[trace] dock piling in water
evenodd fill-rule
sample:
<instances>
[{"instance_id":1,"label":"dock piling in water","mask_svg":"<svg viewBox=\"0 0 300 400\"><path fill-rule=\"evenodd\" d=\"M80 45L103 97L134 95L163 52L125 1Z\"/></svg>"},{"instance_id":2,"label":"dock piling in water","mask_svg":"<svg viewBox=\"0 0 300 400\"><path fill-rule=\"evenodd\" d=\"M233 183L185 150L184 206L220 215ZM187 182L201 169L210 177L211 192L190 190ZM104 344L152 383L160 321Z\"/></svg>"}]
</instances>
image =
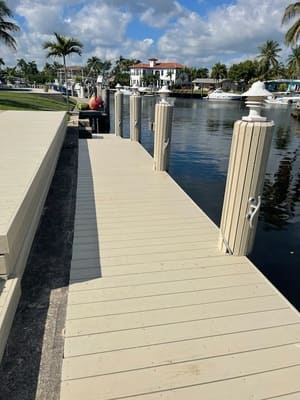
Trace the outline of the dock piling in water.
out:
<instances>
[{"instance_id":1,"label":"dock piling in water","mask_svg":"<svg viewBox=\"0 0 300 400\"><path fill-rule=\"evenodd\" d=\"M168 168L170 150L170 146L172 126L173 110L173 106L166 101L167 100L163 100L159 103L155 105L155 124L154 147L154 171L166 171Z\"/></svg>"},{"instance_id":2,"label":"dock piling in water","mask_svg":"<svg viewBox=\"0 0 300 400\"><path fill-rule=\"evenodd\" d=\"M260 101L265 95L265 91L260 82L256 82L246 94L249 98L247 104L250 109L249 115L236 122L234 126L228 172L223 207L220 230L219 246L220 250L237 256L247 255L251 252L254 242L264 180L271 143L273 122L268 121L260 115L261 102Z\"/></svg>"},{"instance_id":3,"label":"dock piling in water","mask_svg":"<svg viewBox=\"0 0 300 400\"><path fill-rule=\"evenodd\" d=\"M133 93L130 97L130 138L132 141L136 141L140 142L141 138L141 96L137 93Z\"/></svg>"},{"instance_id":4,"label":"dock piling in water","mask_svg":"<svg viewBox=\"0 0 300 400\"><path fill-rule=\"evenodd\" d=\"M123 94L119 91L121 90L117 90L117 91L115 94L115 135L118 136L123 137Z\"/></svg>"}]
</instances>

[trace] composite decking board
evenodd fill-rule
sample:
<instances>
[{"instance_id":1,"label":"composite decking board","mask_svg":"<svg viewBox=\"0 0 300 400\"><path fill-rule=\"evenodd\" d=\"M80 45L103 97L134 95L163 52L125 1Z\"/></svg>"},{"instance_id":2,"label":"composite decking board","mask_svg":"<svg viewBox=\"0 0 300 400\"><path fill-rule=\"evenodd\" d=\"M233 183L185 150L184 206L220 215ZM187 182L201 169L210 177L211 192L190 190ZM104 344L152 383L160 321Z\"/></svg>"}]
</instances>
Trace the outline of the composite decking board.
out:
<instances>
[{"instance_id":1,"label":"composite decking board","mask_svg":"<svg viewBox=\"0 0 300 400\"><path fill-rule=\"evenodd\" d=\"M177 237L183 234L193 235L197 238L201 231L197 226L191 224L187 229L184 225L179 230L172 228L165 228L162 232L155 228L149 229L144 232L140 229L135 229L134 231L126 232L126 229L120 230L115 230L110 232L106 232L105 237L101 232L100 234L97 226L82 227L78 225L74 235L74 241L78 238L84 238L85 242L92 242L96 240L106 242L117 242L125 240L134 240L136 239L141 240L141 236L143 240L151 239L156 238L167 238ZM206 231L204 223L201 227L202 231L203 229L202 236ZM143 234L141 235L141 230ZM208 235L212 235L211 233Z\"/></svg>"},{"instance_id":2,"label":"composite decking board","mask_svg":"<svg viewBox=\"0 0 300 400\"><path fill-rule=\"evenodd\" d=\"M241 271L238 269L241 265L242 272L247 271L248 264L240 263L228 263L227 260L218 260L218 262L211 257L210 259L201 259L200 262L192 262L195 260L186 260L176 263L177 262L162 264L157 263L151 264L146 264L123 266L125 265L119 266L111 267L103 273L101 270L102 278L129 276L133 277L143 276L146 280L149 276L153 277L157 273L168 272L176 274L178 272L186 270L193 270L206 271L202 273L212 276L232 274L232 268L237 267L237 271ZM86 273L90 273L92 270L100 272L100 265L99 260L87 260L83 263L79 262L72 262L71 275L70 281L76 280L75 276L79 277L81 273L82 277ZM87 289L92 288L101 287L102 283L102 280L98 280L92 284L89 282L82 282L80 285L72 284L70 291L79 290L84 290L84 286L87 285Z\"/></svg>"},{"instance_id":3,"label":"composite decking board","mask_svg":"<svg viewBox=\"0 0 300 400\"><path fill-rule=\"evenodd\" d=\"M176 243L170 244L162 242L160 245L156 244L157 245L130 247L125 247L120 249L116 248L112 248L106 249L101 246L101 254L100 253L100 249L97 244L88 246L80 246L76 249L74 249L73 254L74 259L83 259L96 257L101 255L101 257L102 259L115 257L134 256L140 255L145 256L149 254L166 253L173 252L175 253L185 251L191 251L192 254L194 249L198 250L202 248L214 248L215 246L216 240L206 238L206 241L193 242L183 242L180 244Z\"/></svg>"},{"instance_id":4,"label":"composite decking board","mask_svg":"<svg viewBox=\"0 0 300 400\"><path fill-rule=\"evenodd\" d=\"M79 380L67 381L62 381L62 392L66 392L73 399L90 399L96 398L94 394L97 390L101 395L101 400L110 399L125 396L130 396L179 388L189 386L196 385L248 376L254 374L297 366L300 366L299 359L299 351L296 345L293 344L282 347L258 350L252 352L248 352L222 356L216 358L193 361L189 361L161 366L157 366L131 371L120 372L111 374L85 378Z\"/></svg>"},{"instance_id":5,"label":"composite decking board","mask_svg":"<svg viewBox=\"0 0 300 400\"><path fill-rule=\"evenodd\" d=\"M117 240L108 240L110 241L101 240L101 248L103 252L103 250L120 249L136 247L137 245L143 247L143 248L155 246L163 246L168 243L180 245L186 243L200 243L198 238L196 234L183 235L178 233L174 236L165 235L167 237L157 236L147 239L138 237L133 241L129 239ZM97 246L100 238L96 237L85 238L81 238L75 237L73 241L73 245L76 250L81 249L94 248L92 247ZM209 240L215 240L216 238L215 234L207 234L206 238L209 242Z\"/></svg>"},{"instance_id":6,"label":"composite decking board","mask_svg":"<svg viewBox=\"0 0 300 400\"><path fill-rule=\"evenodd\" d=\"M282 327L277 327L266 329L262 331L258 330L249 331L197 339L191 339L178 342L174 342L130 349L72 357L66 360L63 372L63 380L73 379L138 369L162 365L168 365L171 359L173 363L191 360L207 359L229 354L233 354L267 348L277 347L288 344L296 344L299 340L300 328L300 324L296 326L291 325Z\"/></svg>"},{"instance_id":7,"label":"composite decking board","mask_svg":"<svg viewBox=\"0 0 300 400\"><path fill-rule=\"evenodd\" d=\"M226 276L235 276L247 274L253 274L253 271L249 265L245 264L240 265L236 264L232 266L227 265L215 267L203 268L200 265L198 268L182 269L167 271L157 271L150 273L144 273L115 276L110 276L104 275L95 282L93 286L81 284L79 290L86 290L110 288L121 287L130 287L142 285L148 285L160 283L176 282L178 281L182 282L187 280L196 279L201 279ZM82 269L78 268L74 270L74 274L82 272ZM260 284L266 284L263 280ZM233 282L234 285L237 282ZM72 269L71 273L73 273ZM231 288L232 284L230 284Z\"/></svg>"},{"instance_id":8,"label":"composite decking board","mask_svg":"<svg viewBox=\"0 0 300 400\"><path fill-rule=\"evenodd\" d=\"M154 173L152 157L137 143L107 135L100 140L81 141L79 151L79 172L73 249L68 300L61 396L61 400L134 398L139 399L213 399L228 398L236 400L247 398L260 399L292 395L300 390L297 374L300 372L300 318L296 311L245 257L231 257L223 254L217 249L218 229L213 223L166 173ZM285 383L272 381L284 377Z\"/></svg>"},{"instance_id":9,"label":"composite decking board","mask_svg":"<svg viewBox=\"0 0 300 400\"><path fill-rule=\"evenodd\" d=\"M43 112L39 113L31 112L17 112L7 111L1 114L1 125L6 129L2 129L0 135L1 145L0 149L1 177L0 183L1 187L1 192L5 192L4 199L9 197L11 206L9 210L1 205L0 210L0 226L8 229L13 217L11 210L17 212L20 202L22 202L25 194L42 161L44 156L55 139L56 130L52 128L60 123L63 113L50 113ZM0 242L1 247L6 238L1 231ZM7 189L6 191L2 191L2 186ZM6 241L6 246L5 251L9 247ZM5 184L8 180L9 184ZM19 159L22 159L22 164Z\"/></svg>"},{"instance_id":10,"label":"composite decking board","mask_svg":"<svg viewBox=\"0 0 300 400\"><path fill-rule=\"evenodd\" d=\"M69 299L70 304L88 302L101 301L126 298L140 298L145 297L175 293L180 293L189 291L213 289L240 286L246 286L250 284L257 284L261 283L261 279L254 272L249 274L244 274L228 276L220 276L208 278L187 279L183 281L167 282L158 282L146 285L116 287L88 290L77 292L70 292Z\"/></svg>"},{"instance_id":11,"label":"composite decking board","mask_svg":"<svg viewBox=\"0 0 300 400\"><path fill-rule=\"evenodd\" d=\"M172 390L160 390L152 393L130 396L123 396L122 399L143 400L180 400L184 399L195 400L203 399L208 400L218 400L222 399L241 400L241 393L245 399L260 400L281 399L280 396L288 395L290 393L300 393L300 385L297 379L300 373L300 367L297 366L288 368L249 375L244 377L235 378L206 384L188 386ZM89 392L89 397L83 397L88 400L98 400L98 393ZM71 400L73 397L68 397L70 393L66 393L66 400ZM289 383L290 379L292 382L291 386ZM68 381L71 385L72 381ZM117 400L115 399L111 397L112 400Z\"/></svg>"},{"instance_id":12,"label":"composite decking board","mask_svg":"<svg viewBox=\"0 0 300 400\"><path fill-rule=\"evenodd\" d=\"M10 329L14 318L15 310L16 310L21 293L20 283L20 279L16 278L12 279L5 280L4 286L0 292L0 304L1 302L0 311L0 364L2 357L6 344Z\"/></svg>"},{"instance_id":13,"label":"composite decking board","mask_svg":"<svg viewBox=\"0 0 300 400\"><path fill-rule=\"evenodd\" d=\"M144 298L142 302L137 302L136 299L129 299L115 300L104 302L100 302L73 304L69 304L67 315L67 320L83 319L97 316L114 315L141 311L165 309L175 308L183 306L200 304L217 303L225 301L240 300L244 298L259 298L263 301L264 297L272 295L271 289L266 285L263 284L259 285L251 285L243 287L234 287L219 289L213 289L200 292L198 291L165 295L162 302L161 295Z\"/></svg>"},{"instance_id":14,"label":"composite decking board","mask_svg":"<svg viewBox=\"0 0 300 400\"><path fill-rule=\"evenodd\" d=\"M170 308L165 308L153 310L145 310L119 314L117 318L115 315L109 315L90 317L82 321L82 319L73 320L69 320L66 325L66 337L81 336L123 330L128 330L163 325L168 329L168 325L175 325L179 323L195 320L219 318L225 316L258 312L283 308L282 304L275 295L271 295L261 297L229 300L221 302L206 303L194 305L186 305Z\"/></svg>"},{"instance_id":15,"label":"composite decking board","mask_svg":"<svg viewBox=\"0 0 300 400\"><path fill-rule=\"evenodd\" d=\"M187 340L197 338L203 338L248 331L270 329L268 328L300 324L299 320L293 311L289 309L273 310L233 315L194 321L190 321L169 325L170 329L166 330L166 326L162 325L142 328L89 335L69 337L65 341L65 358L82 355L99 353L141 347Z\"/></svg>"},{"instance_id":16,"label":"composite decking board","mask_svg":"<svg viewBox=\"0 0 300 400\"><path fill-rule=\"evenodd\" d=\"M72 270L70 276L70 282L75 285L76 283L80 283L80 286L77 291L81 291L98 290L102 288L116 288L120 287L129 286L128 282L119 280L108 281L107 279L111 278L113 276L102 272L99 267L93 267L82 270L80 269ZM150 279L148 274L138 274L140 279L133 279L134 283L130 286L136 286L140 284L156 284L161 278L161 282L171 282L182 281L184 278L180 279L179 275L171 276L168 278L166 277L160 278L160 275L152 276L158 272L154 272ZM212 273L207 273L207 275L200 278L201 280L205 277L235 276L241 274L245 275L250 273L249 272L239 271L237 272L228 268L228 271L223 270L223 271ZM92 278L94 274L98 274L97 278L101 277L101 281L99 284L99 280L92 285L87 286L85 287L81 285L84 283L85 278ZM128 277L130 280L130 277L135 278L135 275L131 274L123 274L121 275L116 275L119 277ZM235 282L230 287L242 286ZM198 274L195 273L195 279L199 279ZM184 280L188 280L186 276ZM184 292L188 292L185 289ZM189 278L190 280L194 278ZM139 281L141 283L136 283Z\"/></svg>"},{"instance_id":17,"label":"composite decking board","mask_svg":"<svg viewBox=\"0 0 300 400\"><path fill-rule=\"evenodd\" d=\"M0 166L4 173L0 184L1 192L5 191L4 202L0 198L0 252L5 253L0 259L0 273L7 276L12 274L21 276L24 268L20 259L26 260L52 177L63 140L66 127L65 112L48 113L44 112L7 112L1 115L1 121L7 129L9 138L5 137L1 131L0 139L1 143L0 158ZM5 206L9 197L11 202L10 208ZM20 119L22 123L22 131L20 127Z\"/></svg>"},{"instance_id":18,"label":"composite decking board","mask_svg":"<svg viewBox=\"0 0 300 400\"><path fill-rule=\"evenodd\" d=\"M227 266L222 266L206 268L197 267L197 268L169 271L160 271L152 272L150 276L148 273L144 274L129 275L125 275L113 277L104 275L101 280L100 279L97 288L111 287L132 286L143 284L149 284L159 282L181 281L183 280L197 278L212 277L243 274L253 273L253 271L248 264L243 264L241 265ZM75 276L80 276L85 270L81 268L72 269L71 273Z\"/></svg>"},{"instance_id":19,"label":"composite decking board","mask_svg":"<svg viewBox=\"0 0 300 400\"><path fill-rule=\"evenodd\" d=\"M299 400L300 398L300 390L297 392L285 395L273 397L265 399L264 400L295 400Z\"/></svg>"}]
</instances>

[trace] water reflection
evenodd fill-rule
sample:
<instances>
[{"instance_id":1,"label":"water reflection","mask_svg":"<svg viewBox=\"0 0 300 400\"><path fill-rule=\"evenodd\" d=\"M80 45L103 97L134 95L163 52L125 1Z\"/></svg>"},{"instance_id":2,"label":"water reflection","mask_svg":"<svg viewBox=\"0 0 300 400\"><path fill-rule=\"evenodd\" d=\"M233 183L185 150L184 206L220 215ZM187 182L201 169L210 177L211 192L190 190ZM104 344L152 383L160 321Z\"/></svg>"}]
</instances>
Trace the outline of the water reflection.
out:
<instances>
[{"instance_id":1,"label":"water reflection","mask_svg":"<svg viewBox=\"0 0 300 400\"><path fill-rule=\"evenodd\" d=\"M285 149L288 147L290 140L291 132L289 126L286 130L284 127L280 126L276 131L276 149Z\"/></svg>"},{"instance_id":2,"label":"water reflection","mask_svg":"<svg viewBox=\"0 0 300 400\"><path fill-rule=\"evenodd\" d=\"M265 179L263 194L261 214L260 218L266 223L264 229L269 230L275 228L281 228L283 227L296 216L297 203L300 199L300 173L295 165L297 163L298 149L293 153L293 157L285 156L280 162L277 171L272 178L268 173Z\"/></svg>"}]
</instances>

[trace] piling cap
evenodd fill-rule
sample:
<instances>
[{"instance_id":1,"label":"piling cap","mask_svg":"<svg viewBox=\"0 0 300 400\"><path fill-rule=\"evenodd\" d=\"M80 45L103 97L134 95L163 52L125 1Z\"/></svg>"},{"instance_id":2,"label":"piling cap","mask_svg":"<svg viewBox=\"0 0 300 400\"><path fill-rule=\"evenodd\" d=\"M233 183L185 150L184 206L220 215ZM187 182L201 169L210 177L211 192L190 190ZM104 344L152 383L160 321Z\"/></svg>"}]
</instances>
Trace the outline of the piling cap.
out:
<instances>
[{"instance_id":1,"label":"piling cap","mask_svg":"<svg viewBox=\"0 0 300 400\"><path fill-rule=\"evenodd\" d=\"M241 120L252 122L264 122L268 119L260 114L264 99L271 95L269 91L265 89L264 83L260 81L256 81L258 82L253 83L250 89L246 92L241 95L247 98L246 105L249 109L249 116L243 116Z\"/></svg>"},{"instance_id":2,"label":"piling cap","mask_svg":"<svg viewBox=\"0 0 300 400\"><path fill-rule=\"evenodd\" d=\"M160 87L162 88L158 90L158 93L161 99L160 103L163 104L170 105L167 100L167 98L171 92L165 84L164 86Z\"/></svg>"},{"instance_id":3,"label":"piling cap","mask_svg":"<svg viewBox=\"0 0 300 400\"><path fill-rule=\"evenodd\" d=\"M257 81L255 82L254 82L249 90L242 94L243 97L246 97L265 98L272 95L272 93L265 89L265 86L263 82L261 81Z\"/></svg>"}]
</instances>

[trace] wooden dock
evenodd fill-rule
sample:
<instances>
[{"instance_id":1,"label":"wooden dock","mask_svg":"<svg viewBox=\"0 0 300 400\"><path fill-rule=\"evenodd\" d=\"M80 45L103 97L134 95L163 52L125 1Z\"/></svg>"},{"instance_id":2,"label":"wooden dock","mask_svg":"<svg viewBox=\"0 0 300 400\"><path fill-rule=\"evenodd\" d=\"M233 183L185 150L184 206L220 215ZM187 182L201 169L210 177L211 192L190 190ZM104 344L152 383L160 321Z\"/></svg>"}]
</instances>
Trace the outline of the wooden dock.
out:
<instances>
[{"instance_id":1,"label":"wooden dock","mask_svg":"<svg viewBox=\"0 0 300 400\"><path fill-rule=\"evenodd\" d=\"M95 140L80 140L77 199L73 253L68 301L61 389L61 400L106 400L111 399L162 400L220 400L265 400L269 399L300 400L300 315L246 257L225 256L217 248L219 230L171 178L166 172L153 172L153 159L138 143L105 134Z\"/></svg>"}]
</instances>

